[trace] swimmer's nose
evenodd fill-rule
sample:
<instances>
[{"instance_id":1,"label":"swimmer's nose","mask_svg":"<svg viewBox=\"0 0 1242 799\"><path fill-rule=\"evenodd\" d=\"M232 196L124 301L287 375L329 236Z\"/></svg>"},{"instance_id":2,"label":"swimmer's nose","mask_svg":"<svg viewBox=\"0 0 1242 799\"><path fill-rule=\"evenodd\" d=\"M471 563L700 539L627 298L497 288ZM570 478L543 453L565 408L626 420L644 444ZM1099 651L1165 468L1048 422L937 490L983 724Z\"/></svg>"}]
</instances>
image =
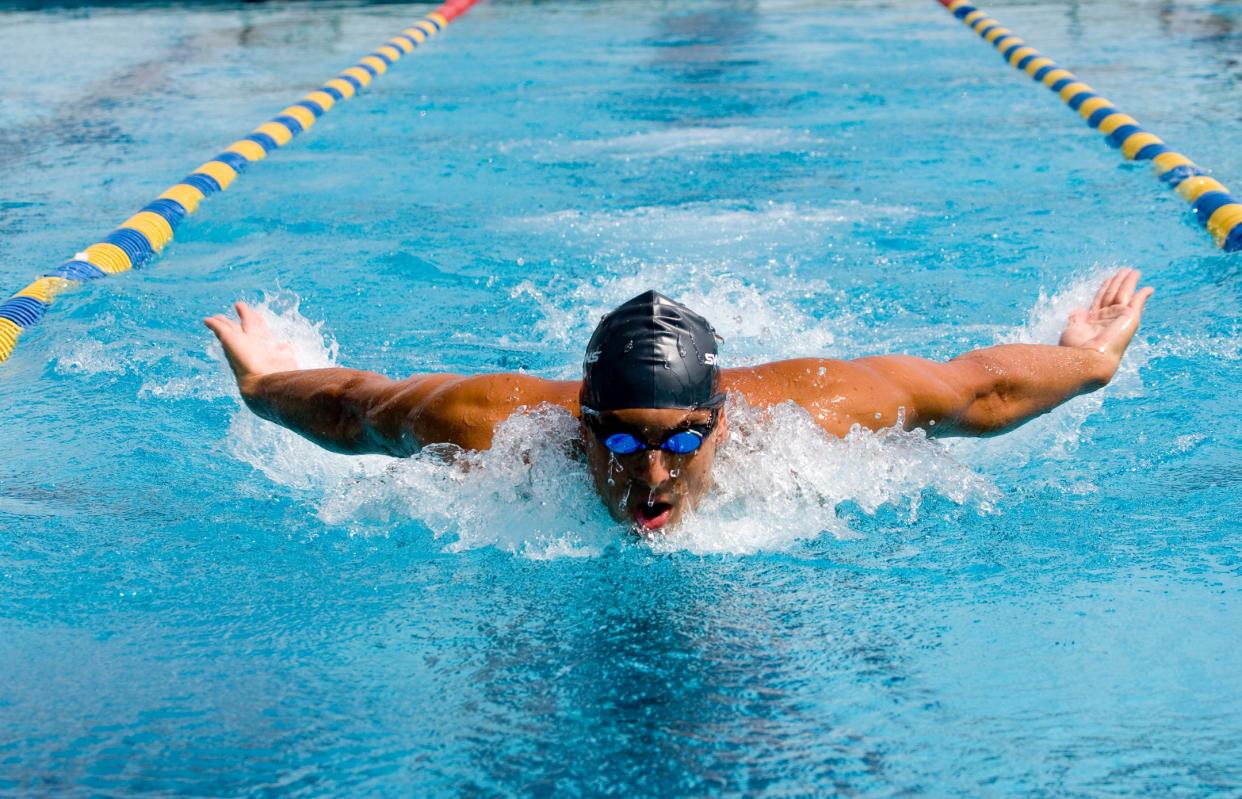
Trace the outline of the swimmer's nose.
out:
<instances>
[{"instance_id":1,"label":"swimmer's nose","mask_svg":"<svg viewBox=\"0 0 1242 799\"><path fill-rule=\"evenodd\" d=\"M633 472L635 477L649 486L654 487L658 486L669 480L670 474L663 450L659 449L650 449L638 455L633 466Z\"/></svg>"}]
</instances>

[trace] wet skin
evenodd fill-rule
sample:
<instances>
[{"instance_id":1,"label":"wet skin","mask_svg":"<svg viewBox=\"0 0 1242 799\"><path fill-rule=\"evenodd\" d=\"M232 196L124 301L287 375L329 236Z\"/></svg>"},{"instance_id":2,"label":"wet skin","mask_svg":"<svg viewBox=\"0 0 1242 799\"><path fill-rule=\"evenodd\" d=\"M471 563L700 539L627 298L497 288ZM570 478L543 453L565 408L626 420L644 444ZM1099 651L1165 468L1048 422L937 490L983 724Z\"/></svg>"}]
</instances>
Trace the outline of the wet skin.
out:
<instances>
[{"instance_id":1,"label":"wet skin","mask_svg":"<svg viewBox=\"0 0 1242 799\"><path fill-rule=\"evenodd\" d=\"M931 435L992 435L1010 430L1076 396L1108 384L1136 330L1152 288L1138 289L1139 272L1124 268L1103 282L1090 306L1072 311L1057 345L1015 344L978 349L943 363L900 354L845 360L810 357L720 371L720 389L759 409L791 402L803 408L824 431L841 437L854 427L878 429L895 425L926 430ZM520 374L457 375L432 373L395 381L378 374L348 368L301 370L288 345L273 339L260 313L238 302L238 322L220 314L204 321L220 340L243 399L254 412L338 453L407 456L432 443L449 443L473 450L490 448L495 427L516 412L552 404L580 417L581 381L551 381ZM723 416L696 453L677 455L658 449L658 443L683 425L704 423L711 412L668 409L630 409L606 413L601 422L626 426L655 448L620 457L608 452L589 425L583 425L583 441L595 485L613 517L647 531L661 529L682 520L711 486L711 466L728 430Z\"/></svg>"}]
</instances>

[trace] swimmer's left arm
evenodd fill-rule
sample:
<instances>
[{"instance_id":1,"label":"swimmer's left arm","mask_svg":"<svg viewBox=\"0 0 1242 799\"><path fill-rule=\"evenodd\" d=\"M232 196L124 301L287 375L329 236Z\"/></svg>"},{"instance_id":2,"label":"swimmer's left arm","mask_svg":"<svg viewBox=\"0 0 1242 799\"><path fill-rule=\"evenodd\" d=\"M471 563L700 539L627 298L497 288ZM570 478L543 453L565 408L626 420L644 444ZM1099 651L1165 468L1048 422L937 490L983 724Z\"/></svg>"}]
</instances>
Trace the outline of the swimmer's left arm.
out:
<instances>
[{"instance_id":1,"label":"swimmer's left arm","mask_svg":"<svg viewBox=\"0 0 1242 799\"><path fill-rule=\"evenodd\" d=\"M1093 391L1109 383L1117 363L1104 354L1086 349L1046 345L1012 344L976 350L943 363L907 356L886 356L860 359L853 363L876 373L883 388L876 390L875 421L863 414L856 421L866 427L875 428L900 423L908 429L923 428L932 436L987 436L1005 433L1079 395Z\"/></svg>"},{"instance_id":2,"label":"swimmer's left arm","mask_svg":"<svg viewBox=\"0 0 1242 799\"><path fill-rule=\"evenodd\" d=\"M905 426L922 427L937 435L991 435L1006 432L1078 395L1098 389L1110 382L1139 324L1151 288L1137 289L1140 272L1124 268L1102 283L1091 306L1073 311L1057 345L1012 344L979 349L942 364L901 355L859 359L852 364L878 373L890 392L888 406L896 403L906 411ZM884 401L877 404L887 412Z\"/></svg>"}]
</instances>

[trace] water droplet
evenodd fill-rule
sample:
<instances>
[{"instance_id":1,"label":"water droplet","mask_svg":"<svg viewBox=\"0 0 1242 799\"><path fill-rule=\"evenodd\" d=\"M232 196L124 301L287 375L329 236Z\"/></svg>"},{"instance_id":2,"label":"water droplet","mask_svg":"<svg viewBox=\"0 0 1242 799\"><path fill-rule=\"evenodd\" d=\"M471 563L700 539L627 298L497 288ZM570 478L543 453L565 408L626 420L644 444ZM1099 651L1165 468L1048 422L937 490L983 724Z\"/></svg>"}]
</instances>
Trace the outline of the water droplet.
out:
<instances>
[{"instance_id":1,"label":"water droplet","mask_svg":"<svg viewBox=\"0 0 1242 799\"><path fill-rule=\"evenodd\" d=\"M874 418L878 420L882 418L882 414L881 412L877 412L874 414Z\"/></svg>"},{"instance_id":2,"label":"water droplet","mask_svg":"<svg viewBox=\"0 0 1242 799\"><path fill-rule=\"evenodd\" d=\"M628 353L634 348L634 342L631 338L627 343L624 349L624 352Z\"/></svg>"}]
</instances>

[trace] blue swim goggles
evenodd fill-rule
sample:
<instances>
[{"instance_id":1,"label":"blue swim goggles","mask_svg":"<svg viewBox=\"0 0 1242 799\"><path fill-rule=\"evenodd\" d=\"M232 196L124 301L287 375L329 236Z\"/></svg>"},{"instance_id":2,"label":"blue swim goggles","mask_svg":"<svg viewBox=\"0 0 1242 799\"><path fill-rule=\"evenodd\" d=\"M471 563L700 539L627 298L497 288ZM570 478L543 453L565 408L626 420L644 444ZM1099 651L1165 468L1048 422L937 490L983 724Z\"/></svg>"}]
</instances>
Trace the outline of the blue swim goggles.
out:
<instances>
[{"instance_id":1,"label":"blue swim goggles","mask_svg":"<svg viewBox=\"0 0 1242 799\"><path fill-rule=\"evenodd\" d=\"M631 432L625 431L608 432L601 424L590 416L586 417L589 425L606 448L615 455L629 455L641 451L658 448L673 454L682 455L690 454L698 450L717 423L717 411L713 409L710 419L706 425L695 425L669 433L657 444L649 444Z\"/></svg>"}]
</instances>

